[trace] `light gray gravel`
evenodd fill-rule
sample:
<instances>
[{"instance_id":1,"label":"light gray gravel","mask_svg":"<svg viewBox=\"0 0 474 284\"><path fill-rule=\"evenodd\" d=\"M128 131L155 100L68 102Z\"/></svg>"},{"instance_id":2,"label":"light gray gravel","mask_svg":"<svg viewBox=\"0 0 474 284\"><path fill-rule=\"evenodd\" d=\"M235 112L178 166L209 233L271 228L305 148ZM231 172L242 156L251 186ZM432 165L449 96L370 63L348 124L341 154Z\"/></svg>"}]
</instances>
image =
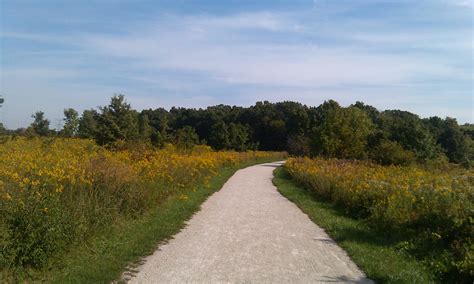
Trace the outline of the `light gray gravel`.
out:
<instances>
[{"instance_id":1,"label":"light gray gravel","mask_svg":"<svg viewBox=\"0 0 474 284\"><path fill-rule=\"evenodd\" d=\"M322 229L316 225L292 203L278 193L271 180L273 170L283 162L257 165L240 170L231 177L220 191L214 194L202 205L202 209L194 215L185 228L166 244L161 245L155 253L144 260L144 264L137 268L137 273L130 279L130 283L308 283L331 282L371 283L349 258L344 251L335 244Z\"/></svg>"}]
</instances>

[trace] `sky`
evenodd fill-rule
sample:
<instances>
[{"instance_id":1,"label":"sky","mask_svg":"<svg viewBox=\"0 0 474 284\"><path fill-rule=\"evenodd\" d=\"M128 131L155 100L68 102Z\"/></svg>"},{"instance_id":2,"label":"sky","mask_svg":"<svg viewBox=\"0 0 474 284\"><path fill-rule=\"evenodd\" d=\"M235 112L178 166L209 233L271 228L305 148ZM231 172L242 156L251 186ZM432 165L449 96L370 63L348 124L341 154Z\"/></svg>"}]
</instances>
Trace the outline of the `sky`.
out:
<instances>
[{"instance_id":1,"label":"sky","mask_svg":"<svg viewBox=\"0 0 474 284\"><path fill-rule=\"evenodd\" d=\"M331 98L346 106L360 100L381 109L399 109L411 111L423 117L437 116L457 118L460 123L474 123L473 90L473 0L292 0L288 1L220 0L213 1L173 0L0 0L0 94L6 100L0 111L0 121L9 128L26 127L32 122L31 114L39 110L44 111L52 127L60 126L64 108L72 107L79 111L107 104L113 94L123 94L135 109L179 106L199 108L219 104L249 106L258 101L297 101L314 107Z\"/></svg>"}]
</instances>

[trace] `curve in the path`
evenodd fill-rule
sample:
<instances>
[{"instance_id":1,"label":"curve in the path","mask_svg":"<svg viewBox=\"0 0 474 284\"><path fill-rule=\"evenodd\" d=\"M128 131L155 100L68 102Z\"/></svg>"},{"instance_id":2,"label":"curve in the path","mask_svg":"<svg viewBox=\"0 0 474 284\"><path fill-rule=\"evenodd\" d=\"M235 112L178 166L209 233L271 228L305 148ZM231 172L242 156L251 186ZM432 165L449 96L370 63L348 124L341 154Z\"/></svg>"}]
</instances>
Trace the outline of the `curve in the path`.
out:
<instances>
[{"instance_id":1,"label":"curve in the path","mask_svg":"<svg viewBox=\"0 0 474 284\"><path fill-rule=\"evenodd\" d=\"M129 282L133 283L270 283L302 283L333 282L371 283L349 258L344 251L335 244L322 229L316 225L292 203L279 194L272 182L272 171L282 163L280 162L256 165L238 171L230 178L220 191L212 195L202 206L201 210L192 217L185 228L166 244L161 245L154 254L146 258L143 265L137 268L138 272Z\"/></svg>"}]
</instances>

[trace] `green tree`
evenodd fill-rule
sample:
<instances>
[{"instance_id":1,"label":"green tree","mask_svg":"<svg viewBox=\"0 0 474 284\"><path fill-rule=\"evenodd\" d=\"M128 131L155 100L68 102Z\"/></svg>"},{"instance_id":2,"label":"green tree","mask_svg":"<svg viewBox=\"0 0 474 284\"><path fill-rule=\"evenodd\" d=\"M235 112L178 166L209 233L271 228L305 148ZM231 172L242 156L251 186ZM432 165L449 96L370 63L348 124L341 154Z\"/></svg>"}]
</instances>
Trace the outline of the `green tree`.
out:
<instances>
[{"instance_id":1,"label":"green tree","mask_svg":"<svg viewBox=\"0 0 474 284\"><path fill-rule=\"evenodd\" d=\"M161 147L167 142L172 142L172 136L170 133L170 128L168 124L169 118L169 112L162 108L159 108L154 110L150 109L144 110L139 114L142 116L146 115L148 119L148 123L151 128L151 132L150 139L152 144L156 146ZM143 125L144 120L139 124L143 124L138 128L142 127L141 134L144 130Z\"/></svg>"},{"instance_id":2,"label":"green tree","mask_svg":"<svg viewBox=\"0 0 474 284\"><path fill-rule=\"evenodd\" d=\"M364 158L366 155L366 147L369 134L373 131L374 127L370 118L364 111L354 107L343 108L335 106L326 109L324 113L324 119L320 125L314 129L314 141L317 154L321 154L328 157L347 158Z\"/></svg>"},{"instance_id":3,"label":"green tree","mask_svg":"<svg viewBox=\"0 0 474 284\"><path fill-rule=\"evenodd\" d=\"M311 152L311 141L309 138L302 134L296 134L294 135L290 135L287 140L287 150L290 155L299 156L309 156Z\"/></svg>"},{"instance_id":4,"label":"green tree","mask_svg":"<svg viewBox=\"0 0 474 284\"><path fill-rule=\"evenodd\" d=\"M67 108L69 109L64 109L64 117L63 122L64 120L64 126L61 132L62 135L66 137L72 137L76 135L77 134L80 122L78 112L71 108Z\"/></svg>"},{"instance_id":5,"label":"green tree","mask_svg":"<svg viewBox=\"0 0 474 284\"><path fill-rule=\"evenodd\" d=\"M4 127L3 123L0 122L0 135L5 135L7 133L7 129ZM4 102L3 96L2 98L0 95L0 106L1 108Z\"/></svg>"},{"instance_id":6,"label":"green tree","mask_svg":"<svg viewBox=\"0 0 474 284\"><path fill-rule=\"evenodd\" d=\"M243 111L240 117L240 121L235 121L251 127L252 139L251 139L254 143L259 145L259 149L264 150L285 150L286 144L287 126L282 113L276 107L276 105L267 101L262 102L258 102L253 106ZM286 108L283 105L282 108Z\"/></svg>"},{"instance_id":7,"label":"green tree","mask_svg":"<svg viewBox=\"0 0 474 284\"><path fill-rule=\"evenodd\" d=\"M248 127L245 126L239 123L230 123L228 127L228 137L229 142L228 147L229 149L233 149L239 151L243 151L247 150L251 148L250 141L250 135Z\"/></svg>"},{"instance_id":8,"label":"green tree","mask_svg":"<svg viewBox=\"0 0 474 284\"><path fill-rule=\"evenodd\" d=\"M140 114L139 116L138 123L138 127L140 139L149 141L152 136L153 132L153 128L150 125L148 115L144 114Z\"/></svg>"},{"instance_id":9,"label":"green tree","mask_svg":"<svg viewBox=\"0 0 474 284\"><path fill-rule=\"evenodd\" d=\"M32 115L32 118L34 118L34 120L30 127L34 134L41 136L46 136L48 135L50 131L49 127L50 123L50 121L44 117L44 112L40 111L39 111Z\"/></svg>"},{"instance_id":10,"label":"green tree","mask_svg":"<svg viewBox=\"0 0 474 284\"><path fill-rule=\"evenodd\" d=\"M9 132L8 131L4 126L3 123L0 123L0 135L5 135Z\"/></svg>"},{"instance_id":11,"label":"green tree","mask_svg":"<svg viewBox=\"0 0 474 284\"><path fill-rule=\"evenodd\" d=\"M414 163L416 160L416 156L414 152L405 149L398 143L393 141L387 140L383 140L378 144L374 147L370 149L369 155L372 160L384 165L408 165Z\"/></svg>"},{"instance_id":12,"label":"green tree","mask_svg":"<svg viewBox=\"0 0 474 284\"><path fill-rule=\"evenodd\" d=\"M82 138L92 139L94 138L97 131L97 123L95 119L95 117L99 114L94 110L84 110L81 117L79 121L78 132L78 136Z\"/></svg>"},{"instance_id":13,"label":"green tree","mask_svg":"<svg viewBox=\"0 0 474 284\"><path fill-rule=\"evenodd\" d=\"M360 109L367 113L368 115L374 123L376 123L379 117L380 113L375 107L368 105L367 105L362 102L358 101L354 104L350 106L352 106Z\"/></svg>"},{"instance_id":14,"label":"green tree","mask_svg":"<svg viewBox=\"0 0 474 284\"><path fill-rule=\"evenodd\" d=\"M333 100L327 100L329 101L324 101L321 105L316 108L314 108L310 109L310 120L314 128L315 127L319 127L327 118L330 114L331 113L335 111L340 109L341 107L338 102L337 102Z\"/></svg>"},{"instance_id":15,"label":"green tree","mask_svg":"<svg viewBox=\"0 0 474 284\"><path fill-rule=\"evenodd\" d=\"M188 151L192 149L193 147L199 143L199 137L196 133L195 129L194 128L189 126L186 126L182 128L177 130L174 137L174 143L177 147L177 148L181 150Z\"/></svg>"},{"instance_id":16,"label":"green tree","mask_svg":"<svg viewBox=\"0 0 474 284\"><path fill-rule=\"evenodd\" d=\"M223 121L221 120L212 125L211 129L211 133L209 137L209 141L208 141L210 146L217 150L221 150L226 149L230 147L229 132L227 124Z\"/></svg>"},{"instance_id":17,"label":"green tree","mask_svg":"<svg viewBox=\"0 0 474 284\"><path fill-rule=\"evenodd\" d=\"M461 126L460 127L464 134L468 136L472 139L474 139L474 124L469 124L467 123Z\"/></svg>"},{"instance_id":18,"label":"green tree","mask_svg":"<svg viewBox=\"0 0 474 284\"><path fill-rule=\"evenodd\" d=\"M440 145L445 152L450 162L462 164L466 166L470 164L469 157L469 148L468 137L464 135L456 120L452 118L446 118L444 122L444 127L439 135L437 140Z\"/></svg>"},{"instance_id":19,"label":"green tree","mask_svg":"<svg viewBox=\"0 0 474 284\"><path fill-rule=\"evenodd\" d=\"M127 103L123 95L119 95L117 96L113 96L109 105L104 107L99 107L100 113L96 113L95 119L97 123L97 130L95 134L95 138L98 144L101 145L109 144L119 140L130 141L138 138L139 134L138 129L138 113L131 108L130 104Z\"/></svg>"},{"instance_id":20,"label":"green tree","mask_svg":"<svg viewBox=\"0 0 474 284\"><path fill-rule=\"evenodd\" d=\"M415 152L418 160L423 161L432 160L442 156L441 149L436 143L435 139L421 119L416 115L407 111L393 110L388 110L381 113L379 118L380 118L378 123L380 128L385 132L389 140L397 142L405 149Z\"/></svg>"}]
</instances>

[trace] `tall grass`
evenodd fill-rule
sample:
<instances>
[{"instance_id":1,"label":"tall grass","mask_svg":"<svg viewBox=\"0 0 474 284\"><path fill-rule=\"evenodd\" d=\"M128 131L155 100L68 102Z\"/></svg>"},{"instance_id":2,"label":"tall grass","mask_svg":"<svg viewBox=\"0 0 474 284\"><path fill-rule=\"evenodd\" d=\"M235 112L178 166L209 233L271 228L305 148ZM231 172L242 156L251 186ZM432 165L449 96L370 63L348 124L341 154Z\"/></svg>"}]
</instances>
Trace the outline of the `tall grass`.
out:
<instances>
[{"instance_id":1,"label":"tall grass","mask_svg":"<svg viewBox=\"0 0 474 284\"><path fill-rule=\"evenodd\" d=\"M457 168L429 169L414 166L406 167L390 166L386 167L366 162L354 161L298 158L288 160L285 167L294 179L319 196L331 201L343 208L348 215L367 220L371 226L389 234L401 235L399 249L414 255L420 259L444 280L473 282L474 273L474 172Z\"/></svg>"},{"instance_id":2,"label":"tall grass","mask_svg":"<svg viewBox=\"0 0 474 284\"><path fill-rule=\"evenodd\" d=\"M112 151L98 146L89 140L71 139L30 139L18 138L4 140L0 146L0 263L1 268L30 267L43 267L50 261L51 257L64 251L73 243L80 243L84 241L96 231L115 223L121 219L138 217L151 208L157 206L172 195L185 200L187 197L185 193L204 185L222 168L235 166L252 160L273 157L282 157L283 153L249 152L215 152L204 146L199 146L184 154L170 145L160 151L142 147L116 151Z\"/></svg>"}]
</instances>

